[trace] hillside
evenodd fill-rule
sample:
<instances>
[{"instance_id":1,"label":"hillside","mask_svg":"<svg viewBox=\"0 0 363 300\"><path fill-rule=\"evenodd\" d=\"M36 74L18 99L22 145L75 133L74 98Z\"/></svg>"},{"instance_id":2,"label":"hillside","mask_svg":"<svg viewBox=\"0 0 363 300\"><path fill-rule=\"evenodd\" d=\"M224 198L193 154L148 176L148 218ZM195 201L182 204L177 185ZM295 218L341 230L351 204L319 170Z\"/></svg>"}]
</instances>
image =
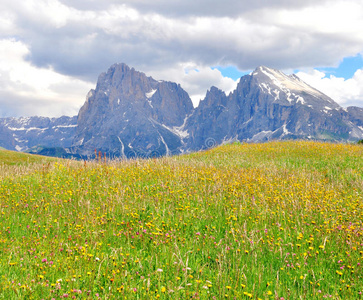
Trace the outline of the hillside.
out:
<instances>
[{"instance_id":1,"label":"hillside","mask_svg":"<svg viewBox=\"0 0 363 300\"><path fill-rule=\"evenodd\" d=\"M357 145L286 141L261 144L231 144L192 154L157 159L104 162L89 162L80 164L56 162L43 171L0 181L1 232L0 297L8 299L40 298L141 299L226 299L360 299L363 291L362 269L363 245L363 147Z\"/></svg>"},{"instance_id":2,"label":"hillside","mask_svg":"<svg viewBox=\"0 0 363 300\"><path fill-rule=\"evenodd\" d=\"M20 152L6 150L4 149L0 149L0 164L9 165L24 165L34 163L53 162L57 160L54 158L37 155L32 155Z\"/></svg>"},{"instance_id":3,"label":"hillside","mask_svg":"<svg viewBox=\"0 0 363 300\"><path fill-rule=\"evenodd\" d=\"M44 169L45 165L49 166L51 164L59 160L55 158L51 157L47 157L39 155L33 155L19 152L0 149L0 179L5 177L14 176L19 176L24 174L28 174L34 172Z\"/></svg>"}]
</instances>

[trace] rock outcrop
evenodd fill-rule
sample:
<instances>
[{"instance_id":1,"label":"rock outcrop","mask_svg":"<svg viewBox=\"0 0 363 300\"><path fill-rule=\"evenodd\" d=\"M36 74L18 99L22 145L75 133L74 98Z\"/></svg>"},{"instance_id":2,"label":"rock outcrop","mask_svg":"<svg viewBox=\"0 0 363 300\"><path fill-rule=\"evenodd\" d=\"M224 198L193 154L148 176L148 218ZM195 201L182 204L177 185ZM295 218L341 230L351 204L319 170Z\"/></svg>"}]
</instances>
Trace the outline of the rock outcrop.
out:
<instances>
[{"instance_id":1,"label":"rock outcrop","mask_svg":"<svg viewBox=\"0 0 363 300\"><path fill-rule=\"evenodd\" d=\"M235 91L227 95L215 86L211 88L195 110L189 96L177 83L156 80L123 64L115 64L99 76L96 88L88 93L87 98L77 117L45 118L40 117L0 119L0 146L11 150L26 151L82 158L93 157L95 149L112 157L128 158L133 157L152 157L177 154L209 148L216 145L232 141L259 142L281 139L307 139L333 141L355 141L363 139L363 108L355 107L342 108L332 99L310 86L294 75L288 76L277 70L261 66L249 75L243 76L240 80Z\"/></svg>"},{"instance_id":2,"label":"rock outcrop","mask_svg":"<svg viewBox=\"0 0 363 300\"><path fill-rule=\"evenodd\" d=\"M86 102L80 110L78 117L78 125L73 144L85 154L92 154L95 148L112 156L126 157L143 156L149 157L180 153L182 147L181 138L177 128L183 125L185 119L193 110L192 102L188 95L178 84L164 81L157 81L141 72L136 71L124 64L114 64L107 72L100 75L97 84L96 89L89 92Z\"/></svg>"},{"instance_id":3,"label":"rock outcrop","mask_svg":"<svg viewBox=\"0 0 363 300\"><path fill-rule=\"evenodd\" d=\"M59 118L37 117L7 118L0 118L0 146L10 150L22 151L26 151L34 146L41 145L52 147L63 147L61 148L71 147L76 130L77 124L77 117L68 117L64 116Z\"/></svg>"},{"instance_id":4,"label":"rock outcrop","mask_svg":"<svg viewBox=\"0 0 363 300\"><path fill-rule=\"evenodd\" d=\"M279 71L261 66L256 69L253 73L242 77L235 91L228 95L214 87L209 90L205 98L195 110L192 116L187 120L185 128L190 135L186 143L188 148L194 150L206 148L212 145L234 140L253 142L260 142L279 139L312 139L319 140L352 141L363 138L363 129L362 125L363 109L350 107L346 109L342 108L332 99L310 86L294 75L288 76Z\"/></svg>"}]
</instances>

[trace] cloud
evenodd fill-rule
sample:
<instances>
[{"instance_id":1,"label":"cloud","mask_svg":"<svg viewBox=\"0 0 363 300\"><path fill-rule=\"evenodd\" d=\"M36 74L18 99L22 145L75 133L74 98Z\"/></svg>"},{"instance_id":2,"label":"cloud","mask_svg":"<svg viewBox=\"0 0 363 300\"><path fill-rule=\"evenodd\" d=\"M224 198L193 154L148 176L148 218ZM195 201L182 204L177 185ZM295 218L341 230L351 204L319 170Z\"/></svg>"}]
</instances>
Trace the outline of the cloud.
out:
<instances>
[{"instance_id":1,"label":"cloud","mask_svg":"<svg viewBox=\"0 0 363 300\"><path fill-rule=\"evenodd\" d=\"M24 40L32 49L28 59L34 64L40 67L51 65L59 72L88 79L93 78L111 64L117 62L125 62L136 67L148 64L158 68L163 68L174 63L186 63L190 61L207 66L214 65L235 65L242 70L250 70L262 64L277 68L289 68L331 66L337 63L342 57L355 54L361 50L363 41L362 33L356 28L363 28L363 4L357 1L348 3L339 1L315 4L311 1L276 1L267 5L262 1L242 1L212 2L204 0L194 1L186 5L184 1L123 1L121 5L116 1L106 1L101 8L92 1L89 10L83 1L67 1L59 2L55 0L41 1L34 1L17 11L17 25L21 27ZM336 17L343 10L344 16ZM173 11L173 16L166 12Z\"/></svg>"},{"instance_id":2,"label":"cloud","mask_svg":"<svg viewBox=\"0 0 363 300\"><path fill-rule=\"evenodd\" d=\"M156 0L152 1L146 0L123 0L122 3L132 7L143 13L153 13L170 16L174 18L178 17L193 16L219 16L217 17L229 16L233 17L245 14L247 12L260 9L266 9L279 8L290 9L294 8L297 9L316 4L315 0L298 1L280 0L269 1L259 0L242 0L238 1L232 0L219 1L213 0L203 0L191 1L175 0L171 1L167 0ZM63 4L82 10L87 10L91 9L96 10L100 10L119 4L120 0L103 0L101 5L100 1L92 0L80 0L76 1L72 0L61 0ZM322 0L320 3L328 2L326 0Z\"/></svg>"},{"instance_id":3,"label":"cloud","mask_svg":"<svg viewBox=\"0 0 363 300\"><path fill-rule=\"evenodd\" d=\"M106 0L102 1L88 0L6 0L0 3L0 44L13 39L26 50L14 58L8 53L0 59L0 66L6 61L16 66L17 73L21 84L14 84L15 68L4 73L8 87L12 86L14 95L22 94L25 98L33 90L32 96L37 95L43 99L59 99L62 93L59 86L64 86L64 98L74 99L78 95L77 103L83 102L86 91L80 96L80 92L91 82L95 82L99 74L115 62L124 62L138 70L157 76L166 75L159 79L173 80L179 83L191 94L194 101L213 85L226 90L235 83L211 68L211 66L235 66L241 71L253 70L257 65L264 65L279 69L297 69L336 66L344 57L353 56L363 50L363 32L357 28L363 28L363 3L358 0L315 1L311 0L301 1L278 0L274 1L253 0L233 1L198 0L186 2L179 0L172 1L160 0ZM53 78L51 83L21 78L21 72L36 72L35 78ZM193 65L186 75L184 68ZM76 87L79 82L79 93Z\"/></svg>"},{"instance_id":4,"label":"cloud","mask_svg":"<svg viewBox=\"0 0 363 300\"><path fill-rule=\"evenodd\" d=\"M239 80L234 80L228 77L224 77L220 71L209 67L199 66L192 62L189 63L177 64L165 70L151 70L145 73L155 79L167 79L169 81L180 83L182 87L187 91L193 102L194 106L198 106L200 100L204 99L207 91L211 86L215 86L227 93L227 94L235 89Z\"/></svg>"},{"instance_id":5,"label":"cloud","mask_svg":"<svg viewBox=\"0 0 363 300\"><path fill-rule=\"evenodd\" d=\"M329 77L325 77L325 73L314 69L306 72L298 72L296 75L309 84L314 87L321 91L341 105L344 106L359 106L363 107L363 69L357 70L352 78L348 79L341 78L330 75Z\"/></svg>"},{"instance_id":6,"label":"cloud","mask_svg":"<svg viewBox=\"0 0 363 300\"><path fill-rule=\"evenodd\" d=\"M73 116L77 114L80 106L80 103L70 101L66 102L61 99L42 99L32 95L25 95L27 96L12 93L7 91L0 90L0 117L11 117L34 116L38 116L59 117L64 115L69 116Z\"/></svg>"},{"instance_id":7,"label":"cloud","mask_svg":"<svg viewBox=\"0 0 363 300\"><path fill-rule=\"evenodd\" d=\"M83 102L86 94L93 84L91 83L57 73L51 67L45 68L38 68L23 59L29 52L27 46L21 42L14 39L8 39L4 40L0 40L0 57L6 57L9 59L0 61L0 116L18 116L22 115L27 116L36 114L52 116L59 116L65 113L75 115ZM28 104L25 100L28 99Z\"/></svg>"}]
</instances>

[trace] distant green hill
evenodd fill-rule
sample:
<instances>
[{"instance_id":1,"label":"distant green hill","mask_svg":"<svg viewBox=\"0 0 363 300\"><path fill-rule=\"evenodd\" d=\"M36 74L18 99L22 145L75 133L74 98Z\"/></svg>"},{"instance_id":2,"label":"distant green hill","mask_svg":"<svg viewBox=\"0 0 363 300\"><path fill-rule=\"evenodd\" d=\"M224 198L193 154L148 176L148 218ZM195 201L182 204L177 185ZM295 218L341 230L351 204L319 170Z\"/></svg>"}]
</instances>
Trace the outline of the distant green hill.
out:
<instances>
[{"instance_id":1,"label":"distant green hill","mask_svg":"<svg viewBox=\"0 0 363 300\"><path fill-rule=\"evenodd\" d=\"M6 150L2 148L0 150L0 164L11 165L15 165L33 163L41 163L49 161L56 161L57 159L55 158L47 157L39 155L33 155L14 151Z\"/></svg>"},{"instance_id":2,"label":"distant green hill","mask_svg":"<svg viewBox=\"0 0 363 300\"><path fill-rule=\"evenodd\" d=\"M35 154L43 156L47 156L54 157L69 159L75 159L79 160L86 159L88 157L77 154L68 153L64 148L60 147L48 147L40 145L33 147L26 151L26 153Z\"/></svg>"}]
</instances>

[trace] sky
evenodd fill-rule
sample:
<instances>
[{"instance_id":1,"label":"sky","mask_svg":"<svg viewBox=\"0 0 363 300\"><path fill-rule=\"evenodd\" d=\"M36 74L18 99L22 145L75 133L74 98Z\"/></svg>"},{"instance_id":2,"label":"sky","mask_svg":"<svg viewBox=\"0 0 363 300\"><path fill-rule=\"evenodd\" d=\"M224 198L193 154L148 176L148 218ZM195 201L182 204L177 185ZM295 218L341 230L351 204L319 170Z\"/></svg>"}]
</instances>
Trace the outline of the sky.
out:
<instances>
[{"instance_id":1,"label":"sky","mask_svg":"<svg viewBox=\"0 0 363 300\"><path fill-rule=\"evenodd\" d=\"M344 107L352 105L363 107L363 1L359 0L274 0L227 0L221 1L209 0L47 0L1 0L0 5L0 117L12 117L37 115L55 117L63 115L75 116L85 101L88 91L95 87L99 74L106 71L113 63L124 63L158 80L176 81L188 92L196 106L212 85L228 93L234 90L241 76L248 74L261 65L281 70L287 74L294 74L332 98Z\"/></svg>"}]
</instances>

